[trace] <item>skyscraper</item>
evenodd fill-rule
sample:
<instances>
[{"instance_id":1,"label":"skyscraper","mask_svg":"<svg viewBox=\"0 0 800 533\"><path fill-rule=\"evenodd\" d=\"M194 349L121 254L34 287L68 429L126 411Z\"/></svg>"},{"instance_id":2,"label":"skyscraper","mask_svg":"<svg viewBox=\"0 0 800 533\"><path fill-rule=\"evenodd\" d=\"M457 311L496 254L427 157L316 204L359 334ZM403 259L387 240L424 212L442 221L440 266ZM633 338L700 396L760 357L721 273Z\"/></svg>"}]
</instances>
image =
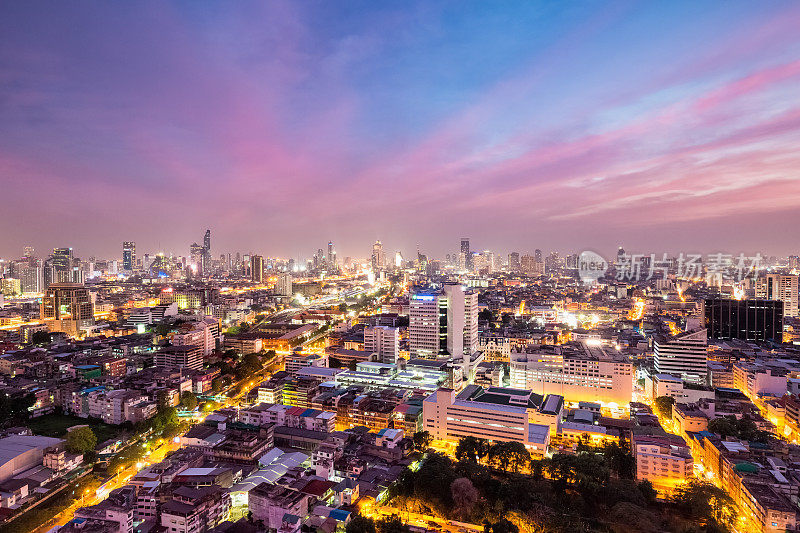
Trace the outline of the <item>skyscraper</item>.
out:
<instances>
[{"instance_id":1,"label":"skyscraper","mask_svg":"<svg viewBox=\"0 0 800 533\"><path fill-rule=\"evenodd\" d=\"M477 294L465 291L461 285L453 283L445 285L442 291L425 291L412 294L410 301L409 341L410 357L432 359L451 356L459 358L463 357L466 363L477 349L478 341L478 309Z\"/></svg>"},{"instance_id":2,"label":"skyscraper","mask_svg":"<svg viewBox=\"0 0 800 533\"><path fill-rule=\"evenodd\" d=\"M517 252L511 252L508 257L508 267L511 272L516 272L520 271L521 266L520 259L520 254Z\"/></svg>"},{"instance_id":3,"label":"skyscraper","mask_svg":"<svg viewBox=\"0 0 800 533\"><path fill-rule=\"evenodd\" d=\"M470 243L469 238L461 238L461 245L460 252L464 258L464 268L467 270L473 270L473 260L472 256L470 252Z\"/></svg>"},{"instance_id":4,"label":"skyscraper","mask_svg":"<svg viewBox=\"0 0 800 533\"><path fill-rule=\"evenodd\" d=\"M738 339L750 341L757 341L774 340L782 343L783 331L783 302L774 300L754 299L734 300L736 299L711 298L704 301L704 317L709 337L715 339Z\"/></svg>"},{"instance_id":5,"label":"skyscraper","mask_svg":"<svg viewBox=\"0 0 800 533\"><path fill-rule=\"evenodd\" d=\"M293 284L292 279L292 275L289 273L282 273L278 275L275 287L275 291L276 295L287 297L292 296Z\"/></svg>"},{"instance_id":6,"label":"skyscraper","mask_svg":"<svg viewBox=\"0 0 800 533\"><path fill-rule=\"evenodd\" d=\"M195 274L199 277L203 276L204 252L204 247L195 242L190 247L190 260L195 269Z\"/></svg>"},{"instance_id":7,"label":"skyscraper","mask_svg":"<svg viewBox=\"0 0 800 533\"><path fill-rule=\"evenodd\" d=\"M672 336L656 336L654 344L654 360L656 372L670 374L685 380L703 384L707 382L707 329L701 329L694 331L685 332Z\"/></svg>"},{"instance_id":8,"label":"skyscraper","mask_svg":"<svg viewBox=\"0 0 800 533\"><path fill-rule=\"evenodd\" d=\"M787 275L775 274L766 274L765 276L756 278L756 297L772 300L781 300L784 304L783 312L784 316L794 317L798 317L798 301L800 298L798 291L798 275L791 274Z\"/></svg>"},{"instance_id":9,"label":"skyscraper","mask_svg":"<svg viewBox=\"0 0 800 533\"><path fill-rule=\"evenodd\" d=\"M329 241L327 247L327 264L329 268L335 267L335 253L332 241Z\"/></svg>"},{"instance_id":10,"label":"skyscraper","mask_svg":"<svg viewBox=\"0 0 800 533\"><path fill-rule=\"evenodd\" d=\"M123 270L131 271L135 268L136 262L135 246L135 242L130 241L122 242L122 256Z\"/></svg>"},{"instance_id":11,"label":"skyscraper","mask_svg":"<svg viewBox=\"0 0 800 533\"><path fill-rule=\"evenodd\" d=\"M207 229L204 236L203 245L203 266L202 273L205 275L209 275L211 268L211 233L210 229Z\"/></svg>"},{"instance_id":12,"label":"skyscraper","mask_svg":"<svg viewBox=\"0 0 800 533\"><path fill-rule=\"evenodd\" d=\"M251 258L251 280L257 283L263 283L263 276L264 266L263 257L259 255L253 255Z\"/></svg>"},{"instance_id":13,"label":"skyscraper","mask_svg":"<svg viewBox=\"0 0 800 533\"><path fill-rule=\"evenodd\" d=\"M379 239L373 244L372 257L372 269L377 270L384 267L385 263L385 258L382 243Z\"/></svg>"},{"instance_id":14,"label":"skyscraper","mask_svg":"<svg viewBox=\"0 0 800 533\"><path fill-rule=\"evenodd\" d=\"M93 305L88 290L80 283L53 283L46 290L40 308L40 317L48 326L51 331L62 331L74 336L78 334L80 328L94 323Z\"/></svg>"}]
</instances>

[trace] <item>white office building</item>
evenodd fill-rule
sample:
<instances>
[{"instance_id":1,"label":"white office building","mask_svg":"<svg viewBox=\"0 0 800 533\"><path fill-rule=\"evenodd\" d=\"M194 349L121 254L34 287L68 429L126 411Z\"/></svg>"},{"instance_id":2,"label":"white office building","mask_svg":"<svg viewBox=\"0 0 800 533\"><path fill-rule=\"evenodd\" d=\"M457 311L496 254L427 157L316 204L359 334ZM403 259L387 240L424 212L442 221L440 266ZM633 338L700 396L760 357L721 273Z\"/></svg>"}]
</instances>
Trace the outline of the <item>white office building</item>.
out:
<instances>
[{"instance_id":1,"label":"white office building","mask_svg":"<svg viewBox=\"0 0 800 533\"><path fill-rule=\"evenodd\" d=\"M395 327L381 326L374 326L365 328L364 335L364 350L378 355L377 361L393 364L397 362L399 350L399 329Z\"/></svg>"},{"instance_id":2,"label":"white office building","mask_svg":"<svg viewBox=\"0 0 800 533\"><path fill-rule=\"evenodd\" d=\"M478 348L478 303L477 294L465 291L461 284L446 284L442 291L423 292L412 295L410 303L409 339L410 357L430 359L449 356L462 359L467 363Z\"/></svg>"},{"instance_id":3,"label":"white office building","mask_svg":"<svg viewBox=\"0 0 800 533\"><path fill-rule=\"evenodd\" d=\"M702 383L707 382L707 329L699 329L699 330L684 332L674 336L657 336L654 345L654 356L655 370L657 374L671 374L689 382Z\"/></svg>"},{"instance_id":4,"label":"white office building","mask_svg":"<svg viewBox=\"0 0 800 533\"><path fill-rule=\"evenodd\" d=\"M784 302L784 316L797 317L800 313L798 309L799 297L800 299L798 280L800 276L796 275L769 274L758 278L756 282L756 297L772 300L776 300Z\"/></svg>"}]
</instances>

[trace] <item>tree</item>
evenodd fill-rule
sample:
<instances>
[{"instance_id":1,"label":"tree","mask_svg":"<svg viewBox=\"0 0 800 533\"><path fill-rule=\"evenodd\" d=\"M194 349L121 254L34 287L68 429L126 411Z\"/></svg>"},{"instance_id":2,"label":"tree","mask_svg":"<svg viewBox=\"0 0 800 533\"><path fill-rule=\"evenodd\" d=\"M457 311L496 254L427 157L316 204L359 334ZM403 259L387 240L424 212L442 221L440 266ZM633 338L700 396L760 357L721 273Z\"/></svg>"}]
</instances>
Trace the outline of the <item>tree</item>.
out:
<instances>
[{"instance_id":1,"label":"tree","mask_svg":"<svg viewBox=\"0 0 800 533\"><path fill-rule=\"evenodd\" d=\"M433 440L432 435L427 431L420 431L414 433L412 439L413 444L415 449L421 452L427 450L430 446Z\"/></svg>"},{"instance_id":2,"label":"tree","mask_svg":"<svg viewBox=\"0 0 800 533\"><path fill-rule=\"evenodd\" d=\"M217 377L213 379L212 380L212 391L216 393L220 392L223 388L223 382L222 378L218 377Z\"/></svg>"},{"instance_id":3,"label":"tree","mask_svg":"<svg viewBox=\"0 0 800 533\"><path fill-rule=\"evenodd\" d=\"M81 426L68 432L66 438L66 448L71 453L85 453L93 451L97 444L97 438L91 428L87 426Z\"/></svg>"},{"instance_id":4,"label":"tree","mask_svg":"<svg viewBox=\"0 0 800 533\"><path fill-rule=\"evenodd\" d=\"M707 530L709 525L713 528L731 531L736 514L734 501L725 491L709 483L697 480L693 480L688 483L677 487L670 499L673 504L689 516L707 524Z\"/></svg>"},{"instance_id":5,"label":"tree","mask_svg":"<svg viewBox=\"0 0 800 533\"><path fill-rule=\"evenodd\" d=\"M456 458L460 461L470 461L475 463L479 462L488 456L491 447L488 441L472 436L468 436L460 439L455 452Z\"/></svg>"},{"instance_id":6,"label":"tree","mask_svg":"<svg viewBox=\"0 0 800 533\"><path fill-rule=\"evenodd\" d=\"M377 533L375 521L371 518L363 516L359 514L355 514L348 523L345 529L346 533Z\"/></svg>"},{"instance_id":7,"label":"tree","mask_svg":"<svg viewBox=\"0 0 800 533\"><path fill-rule=\"evenodd\" d=\"M717 417L708 422L708 431L719 434L724 439L730 436L738 435L738 429L735 420L728 417Z\"/></svg>"},{"instance_id":8,"label":"tree","mask_svg":"<svg viewBox=\"0 0 800 533\"><path fill-rule=\"evenodd\" d=\"M672 407L675 403L675 399L671 397L665 396L660 396L655 399L655 409L658 415L665 419L672 420Z\"/></svg>"},{"instance_id":9,"label":"tree","mask_svg":"<svg viewBox=\"0 0 800 533\"><path fill-rule=\"evenodd\" d=\"M457 510L464 516L468 516L472 509L480 497L471 480L465 477L461 477L453 481L450 488L452 497Z\"/></svg>"},{"instance_id":10,"label":"tree","mask_svg":"<svg viewBox=\"0 0 800 533\"><path fill-rule=\"evenodd\" d=\"M634 479L636 470L636 462L626 442L621 443L615 442L610 443L606 443L603 448L603 454L610 469L621 479Z\"/></svg>"},{"instance_id":11,"label":"tree","mask_svg":"<svg viewBox=\"0 0 800 533\"><path fill-rule=\"evenodd\" d=\"M519 442L513 441L505 444L510 458L509 465L514 472L518 472L528 465L531 459L530 453L524 445Z\"/></svg>"},{"instance_id":12,"label":"tree","mask_svg":"<svg viewBox=\"0 0 800 533\"><path fill-rule=\"evenodd\" d=\"M481 321L491 322L493 318L493 316L492 312L488 309L483 309L485 310L481 310L478 314L478 318L480 322Z\"/></svg>"},{"instance_id":13,"label":"tree","mask_svg":"<svg viewBox=\"0 0 800 533\"><path fill-rule=\"evenodd\" d=\"M375 524L377 533L409 533L410 529L408 525L404 524L399 516L394 514L390 516L379 520Z\"/></svg>"},{"instance_id":14,"label":"tree","mask_svg":"<svg viewBox=\"0 0 800 533\"><path fill-rule=\"evenodd\" d=\"M198 403L196 395L189 391L185 391L181 397L181 405L187 410L193 410L197 407Z\"/></svg>"},{"instance_id":15,"label":"tree","mask_svg":"<svg viewBox=\"0 0 800 533\"><path fill-rule=\"evenodd\" d=\"M47 331L37 331L32 334L31 339L31 343L36 345L40 345L49 344L51 341L51 334Z\"/></svg>"}]
</instances>

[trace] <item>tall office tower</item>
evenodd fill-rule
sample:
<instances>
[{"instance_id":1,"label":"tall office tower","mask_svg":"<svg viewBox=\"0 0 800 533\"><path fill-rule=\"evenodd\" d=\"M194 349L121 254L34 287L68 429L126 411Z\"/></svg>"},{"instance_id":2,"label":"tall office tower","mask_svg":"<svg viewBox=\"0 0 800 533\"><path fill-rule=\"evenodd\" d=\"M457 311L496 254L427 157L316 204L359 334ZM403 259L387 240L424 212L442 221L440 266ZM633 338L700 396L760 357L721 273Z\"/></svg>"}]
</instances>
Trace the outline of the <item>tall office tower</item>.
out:
<instances>
[{"instance_id":1,"label":"tall office tower","mask_svg":"<svg viewBox=\"0 0 800 533\"><path fill-rule=\"evenodd\" d=\"M687 381L703 384L707 382L707 329L684 332L673 336L656 336L654 347L654 360L656 373L664 373L673 375Z\"/></svg>"},{"instance_id":2,"label":"tall office tower","mask_svg":"<svg viewBox=\"0 0 800 533\"><path fill-rule=\"evenodd\" d=\"M545 261L545 272L549 273L557 271L561 266L561 260L560 256L558 252L551 252L548 256Z\"/></svg>"},{"instance_id":3,"label":"tall office tower","mask_svg":"<svg viewBox=\"0 0 800 533\"><path fill-rule=\"evenodd\" d=\"M23 248L23 257L27 259L31 259L35 257L35 252L34 247L30 246L26 246L24 247Z\"/></svg>"},{"instance_id":4,"label":"tall office tower","mask_svg":"<svg viewBox=\"0 0 800 533\"><path fill-rule=\"evenodd\" d=\"M197 243L193 243L190 247L190 260L192 264L196 268L195 272L196 276L200 277L203 275L204 259L204 247Z\"/></svg>"},{"instance_id":5,"label":"tall office tower","mask_svg":"<svg viewBox=\"0 0 800 533\"><path fill-rule=\"evenodd\" d=\"M541 249L535 249L534 254L534 258L535 262L540 263L544 262L543 261L543 257Z\"/></svg>"},{"instance_id":6,"label":"tall office tower","mask_svg":"<svg viewBox=\"0 0 800 533\"><path fill-rule=\"evenodd\" d=\"M257 283L263 283L263 278L264 264L263 257L259 255L252 255L250 262L251 280Z\"/></svg>"},{"instance_id":7,"label":"tall office tower","mask_svg":"<svg viewBox=\"0 0 800 533\"><path fill-rule=\"evenodd\" d=\"M750 341L760 341L773 340L782 343L783 333L783 302L774 300L754 299L739 300L731 299L713 298L704 300L704 311L705 325L708 329L708 336L713 339L738 339Z\"/></svg>"},{"instance_id":8,"label":"tall office tower","mask_svg":"<svg viewBox=\"0 0 800 533\"><path fill-rule=\"evenodd\" d=\"M379 362L391 364L396 364L399 351L399 329L395 327L383 326L371 326L364 329L364 350L368 352L377 354Z\"/></svg>"},{"instance_id":9,"label":"tall office tower","mask_svg":"<svg viewBox=\"0 0 800 533\"><path fill-rule=\"evenodd\" d=\"M372 255L372 269L377 270L385 266L385 258L382 243L379 239L373 244Z\"/></svg>"},{"instance_id":10,"label":"tall office tower","mask_svg":"<svg viewBox=\"0 0 800 533\"><path fill-rule=\"evenodd\" d=\"M441 356L446 356L447 350L447 303L438 291L431 292L417 292L410 297L409 323L408 331L409 339L410 358L436 359Z\"/></svg>"},{"instance_id":11,"label":"tall office tower","mask_svg":"<svg viewBox=\"0 0 800 533\"><path fill-rule=\"evenodd\" d=\"M45 291L40 307L40 317L45 323L50 331L60 331L75 336L82 327L91 326L94 322L93 305L88 290L80 283L52 283Z\"/></svg>"},{"instance_id":12,"label":"tall office tower","mask_svg":"<svg viewBox=\"0 0 800 533\"><path fill-rule=\"evenodd\" d=\"M335 266L334 259L334 254L333 245L332 241L329 241L327 245L327 263L329 267L331 267Z\"/></svg>"},{"instance_id":13,"label":"tall office tower","mask_svg":"<svg viewBox=\"0 0 800 533\"><path fill-rule=\"evenodd\" d=\"M521 268L520 258L520 254L517 252L511 252L508 256L508 263L509 271L514 272L519 272Z\"/></svg>"},{"instance_id":14,"label":"tall office tower","mask_svg":"<svg viewBox=\"0 0 800 533\"><path fill-rule=\"evenodd\" d=\"M434 359L438 357L463 357L466 363L477 349L478 341L478 309L477 294L466 292L460 284L445 284L443 291L428 291L415 293L410 299L409 341L411 358L419 358Z\"/></svg>"},{"instance_id":15,"label":"tall office tower","mask_svg":"<svg viewBox=\"0 0 800 533\"><path fill-rule=\"evenodd\" d=\"M395 256L394 266L397 268L402 268L403 262L403 257L400 251L396 251Z\"/></svg>"},{"instance_id":16,"label":"tall office tower","mask_svg":"<svg viewBox=\"0 0 800 533\"><path fill-rule=\"evenodd\" d=\"M43 269L39 260L32 260L28 263L26 263L19 266L19 272L18 276L21 281L21 288L23 293L38 293L43 292Z\"/></svg>"},{"instance_id":17,"label":"tall office tower","mask_svg":"<svg viewBox=\"0 0 800 533\"><path fill-rule=\"evenodd\" d=\"M798 300L800 296L798 292L798 275L766 274L765 276L756 278L756 297L772 300L778 300L784 302L783 316L798 317Z\"/></svg>"},{"instance_id":18,"label":"tall office tower","mask_svg":"<svg viewBox=\"0 0 800 533\"><path fill-rule=\"evenodd\" d=\"M204 236L203 245L203 274L206 275L210 274L211 268L211 233L210 229L207 229Z\"/></svg>"},{"instance_id":19,"label":"tall office tower","mask_svg":"<svg viewBox=\"0 0 800 533\"><path fill-rule=\"evenodd\" d=\"M280 296L289 297L293 295L292 276L290 273L282 273L278 275L275 287L275 293Z\"/></svg>"},{"instance_id":20,"label":"tall office tower","mask_svg":"<svg viewBox=\"0 0 800 533\"><path fill-rule=\"evenodd\" d=\"M520 261L520 268L523 273L530 276L539 276L544 274L544 264L540 261L536 261L535 256L523 255Z\"/></svg>"},{"instance_id":21,"label":"tall office tower","mask_svg":"<svg viewBox=\"0 0 800 533\"><path fill-rule=\"evenodd\" d=\"M448 329L447 342L448 352L454 356L464 355L465 361L477 351L478 341L478 297L476 293L466 292L460 284L450 283L444 285L444 294L447 299L447 325Z\"/></svg>"},{"instance_id":22,"label":"tall office tower","mask_svg":"<svg viewBox=\"0 0 800 533\"><path fill-rule=\"evenodd\" d=\"M20 295L22 292L21 284L21 280L16 278L6 277L1 279L0 280L0 294L11 297Z\"/></svg>"},{"instance_id":23,"label":"tall office tower","mask_svg":"<svg viewBox=\"0 0 800 533\"><path fill-rule=\"evenodd\" d=\"M464 257L464 269L471 271L473 268L473 260L472 255L470 251L470 243L469 238L461 238L460 246L460 252Z\"/></svg>"},{"instance_id":24,"label":"tall office tower","mask_svg":"<svg viewBox=\"0 0 800 533\"><path fill-rule=\"evenodd\" d=\"M134 270L136 264L135 243L131 241L127 241L122 243L122 256L123 270L130 271Z\"/></svg>"}]
</instances>

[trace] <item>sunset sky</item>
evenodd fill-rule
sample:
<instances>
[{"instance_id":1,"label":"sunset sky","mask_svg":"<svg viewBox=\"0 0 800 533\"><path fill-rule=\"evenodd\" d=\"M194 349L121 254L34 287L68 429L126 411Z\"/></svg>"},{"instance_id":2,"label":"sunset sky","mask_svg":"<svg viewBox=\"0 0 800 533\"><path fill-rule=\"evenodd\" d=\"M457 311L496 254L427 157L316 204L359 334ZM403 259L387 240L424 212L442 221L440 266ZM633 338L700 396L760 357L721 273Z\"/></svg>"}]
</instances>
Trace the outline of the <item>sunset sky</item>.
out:
<instances>
[{"instance_id":1,"label":"sunset sky","mask_svg":"<svg viewBox=\"0 0 800 533\"><path fill-rule=\"evenodd\" d=\"M211 227L215 254L238 251L304 257L333 239L340 257L369 255L371 242L381 238L388 252L421 250L437 256L457 250L459 237L470 236L474 250L610 250L669 251L798 253L800 190L800 1L541 2L319 1L312 2L2 2L0 16L0 258L19 257L23 245L34 245L41 255L54 246L73 246L79 256L119 256L122 240L135 240L140 250L183 253Z\"/></svg>"}]
</instances>

